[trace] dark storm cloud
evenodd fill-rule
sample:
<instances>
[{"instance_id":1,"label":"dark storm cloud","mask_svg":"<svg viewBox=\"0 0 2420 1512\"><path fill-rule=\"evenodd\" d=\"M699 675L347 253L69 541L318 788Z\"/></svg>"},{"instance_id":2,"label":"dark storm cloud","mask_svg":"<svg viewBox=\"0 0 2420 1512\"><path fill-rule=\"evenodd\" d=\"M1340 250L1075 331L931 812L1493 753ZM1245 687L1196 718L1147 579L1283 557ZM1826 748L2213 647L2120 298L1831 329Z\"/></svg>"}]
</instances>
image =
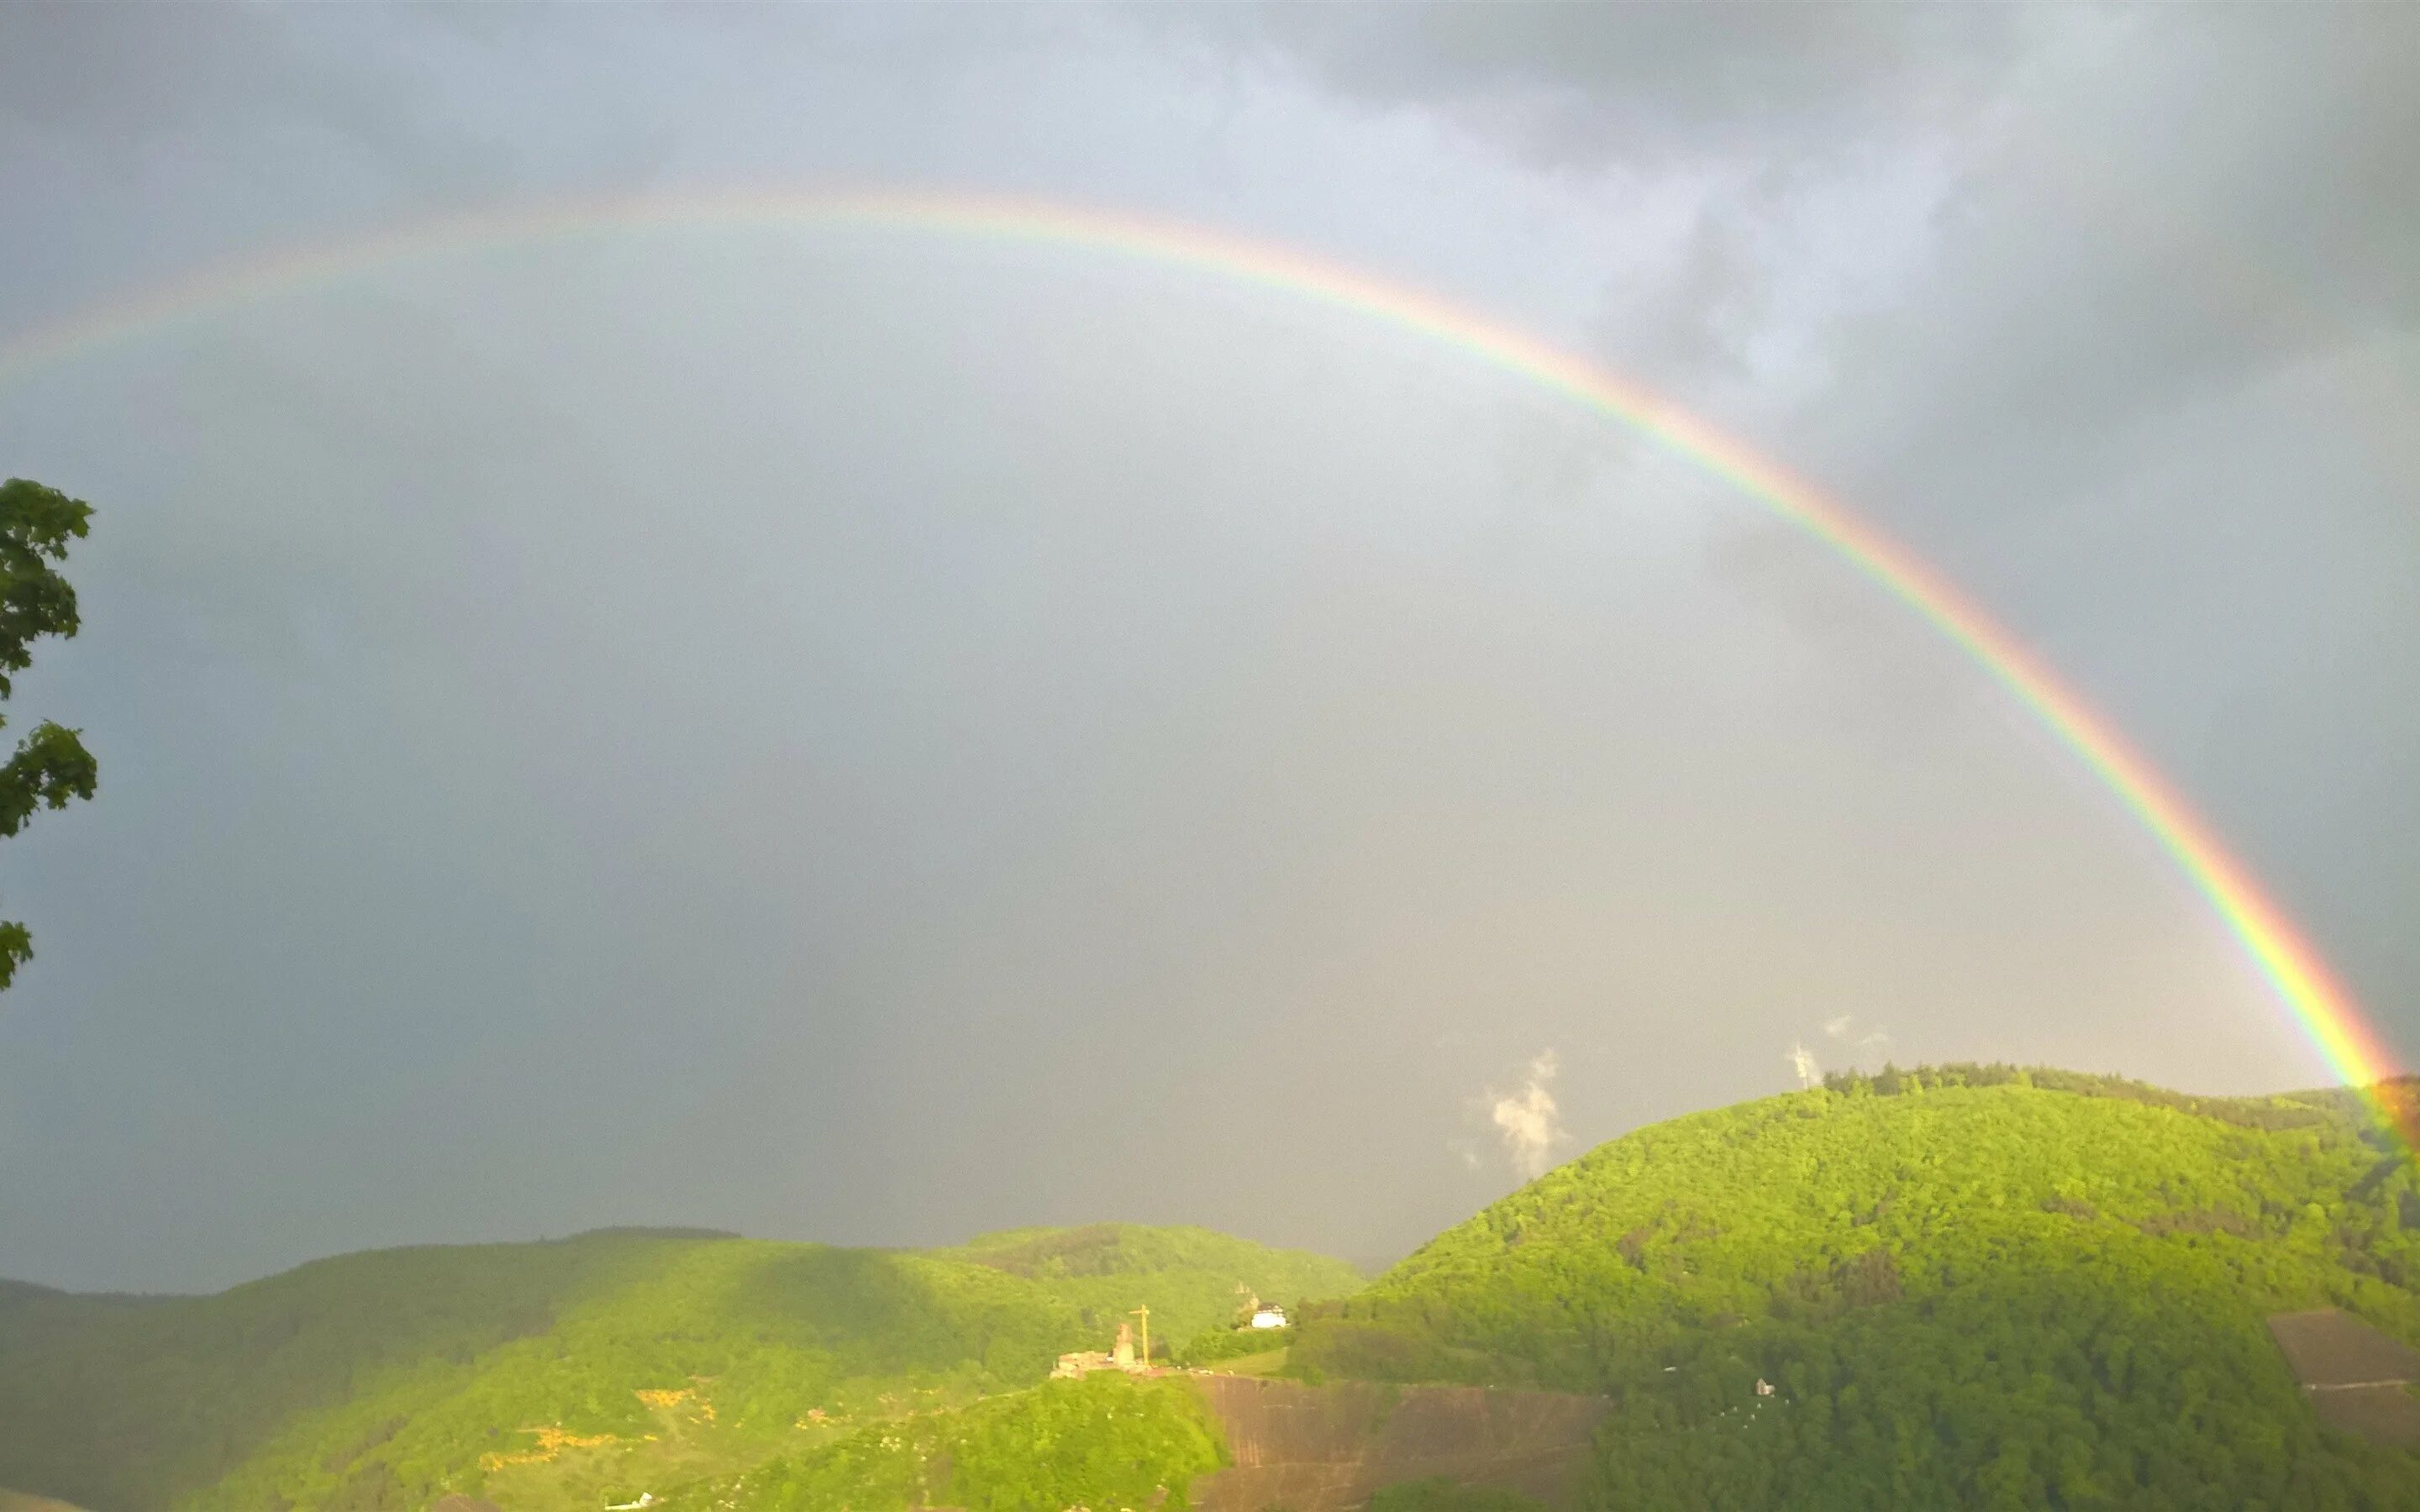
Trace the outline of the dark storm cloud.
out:
<instances>
[{"instance_id":1,"label":"dark storm cloud","mask_svg":"<svg viewBox=\"0 0 2420 1512\"><path fill-rule=\"evenodd\" d=\"M2420 314L2420 203L2406 191L2420 150L2420 100L2400 85L2420 56L2420 17L2386 8L2320 15L2256 8L2112 13L2042 8L1507 6L1287 8L1219 18L1224 29L1298 57L1344 96L1441 115L1529 160L1585 174L1664 166L1731 174L1675 302L1688 308L1744 295L1763 270L1742 266L1748 224L1809 179L1826 189L1898 151L1941 151L1956 176L1938 204L1919 207L1948 245L1922 286L1847 351L1874 369L1906 372L1908 352L1868 345L1877 337L1958 349L1923 366L2024 391L2043 429L2067 441L2302 346L2332 344ZM1934 389L1908 384L1945 416L2001 414L2006 394ZM1805 249L1776 246L1764 260L1786 261Z\"/></svg>"},{"instance_id":2,"label":"dark storm cloud","mask_svg":"<svg viewBox=\"0 0 2420 1512\"><path fill-rule=\"evenodd\" d=\"M1629 7L1513 4L1488 6L1268 8L1226 11L1213 24L1305 57L1333 86L1368 100L1455 110L1547 166L1596 167L1614 158L1689 157L1745 146L1789 160L1856 150L1871 135L1923 128L1969 116L2021 62L2026 35L2047 24L2024 8Z\"/></svg>"},{"instance_id":3,"label":"dark storm cloud","mask_svg":"<svg viewBox=\"0 0 2420 1512\"><path fill-rule=\"evenodd\" d=\"M130 8L29 6L11 13L8 48L0 54L0 115L19 128L71 135L82 147L120 150L182 126L207 105L230 103L230 73L274 62L283 52L282 35L263 10L184 8L146 15Z\"/></svg>"},{"instance_id":4,"label":"dark storm cloud","mask_svg":"<svg viewBox=\"0 0 2420 1512\"><path fill-rule=\"evenodd\" d=\"M2213 808L2409 1041L2420 952L2372 921L2420 906L2420 874L2407 848L2361 845L2361 829L2414 819L2408 772L2420 758L2420 608L2401 587L2420 560L2420 471L2409 423L2420 399L2420 13L2388 8L1300 8L1254 16L1252 35L1293 54L1345 97L1439 116L1508 153L1620 191L1626 176L1658 164L1723 177L1683 271L1648 300L1613 286L1598 344L1627 368L1725 406L1746 347L1785 332L1813 355L1823 376L1779 414L1762 398L1761 435L1938 558L2071 670ZM1843 198L1899 155L1938 165L1919 193L1871 228L1918 237L1923 255L1885 301L1793 307L1775 291L1810 254L1786 235L1790 203ZM1831 603L1820 564L1782 546L1725 553L1780 603ZM1826 636L1875 616L1800 609L1799 622Z\"/></svg>"},{"instance_id":5,"label":"dark storm cloud","mask_svg":"<svg viewBox=\"0 0 2420 1512\"><path fill-rule=\"evenodd\" d=\"M1240 8L1196 18L1208 34L1249 54L1292 60L1345 99L1374 108L1434 114L1505 148L1519 161L1621 195L1642 175L1712 176L1721 191L1702 203L1675 276L1640 300L1615 294L1613 304L1649 307L1606 333L1610 348L1668 377L1735 367L1746 332L1771 293L1759 247L1792 196L1870 158L1972 127L2021 71L2042 18L2021 8L1884 8L1807 6L1617 7L1514 4ZM2065 30L2103 23L2071 17Z\"/></svg>"},{"instance_id":6,"label":"dark storm cloud","mask_svg":"<svg viewBox=\"0 0 2420 1512\"><path fill-rule=\"evenodd\" d=\"M118 176L177 173L205 180L240 177L271 180L256 185L287 217L312 208L291 197L298 189L363 191L363 179L389 190L459 193L507 182L523 165L522 131L440 108L449 37L407 25L412 12L339 18L334 30L300 31L266 7L97 8L29 5L10 17L10 47L0 54L0 117L13 117L23 163L71 152L88 165L107 165Z\"/></svg>"}]
</instances>

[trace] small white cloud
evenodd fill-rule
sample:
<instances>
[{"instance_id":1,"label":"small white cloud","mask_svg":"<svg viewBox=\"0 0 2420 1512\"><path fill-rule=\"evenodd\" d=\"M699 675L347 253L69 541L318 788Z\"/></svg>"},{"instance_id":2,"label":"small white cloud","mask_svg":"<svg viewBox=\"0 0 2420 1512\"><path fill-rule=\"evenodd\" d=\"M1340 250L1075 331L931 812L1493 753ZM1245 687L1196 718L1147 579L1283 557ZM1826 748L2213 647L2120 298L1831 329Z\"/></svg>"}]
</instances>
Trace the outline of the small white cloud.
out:
<instances>
[{"instance_id":1,"label":"small white cloud","mask_svg":"<svg viewBox=\"0 0 2420 1512\"><path fill-rule=\"evenodd\" d=\"M1846 1039L1854 1021L1853 1015L1843 1014L1826 1021L1823 1026L1823 1031L1827 1037L1837 1041Z\"/></svg>"},{"instance_id":2,"label":"small white cloud","mask_svg":"<svg viewBox=\"0 0 2420 1512\"><path fill-rule=\"evenodd\" d=\"M1513 1094L1494 1096L1491 1115L1514 1169L1525 1178L1535 1179L1551 1166L1555 1150L1569 1139L1559 1122L1559 1107L1548 1088L1559 1069L1556 1053L1549 1048L1530 1063L1527 1084Z\"/></svg>"}]
</instances>

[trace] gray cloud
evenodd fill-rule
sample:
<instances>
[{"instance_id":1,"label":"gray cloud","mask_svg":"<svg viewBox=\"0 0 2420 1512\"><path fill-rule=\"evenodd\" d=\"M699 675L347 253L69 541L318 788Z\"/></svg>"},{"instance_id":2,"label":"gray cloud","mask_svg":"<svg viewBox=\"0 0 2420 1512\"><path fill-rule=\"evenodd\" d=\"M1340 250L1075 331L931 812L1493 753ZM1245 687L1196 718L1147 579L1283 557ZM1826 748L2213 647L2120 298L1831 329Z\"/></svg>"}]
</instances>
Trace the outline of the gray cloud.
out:
<instances>
[{"instance_id":1,"label":"gray cloud","mask_svg":"<svg viewBox=\"0 0 2420 1512\"><path fill-rule=\"evenodd\" d=\"M2074 674L2203 799L2391 1020L2412 997L2419 958L2355 918L2420 902L2420 873L2407 858L2346 841L2352 830L2408 809L2420 672L2407 652L2420 627L2409 597L2366 586L2370 571L2407 577L2420 553L2409 501L2420 476L2402 419L2420 399L2420 206L2397 187L2419 173L2420 105L2400 83L2420 61L2420 19L2401 10L1626 9L1546 8L1283 13L1260 33L1352 98L1433 115L1506 153L1621 193L1647 163L1720 179L1714 246L1643 292L1629 275L1607 287L1596 345L1631 370L1698 397L1909 537ZM1874 609L1841 603L1831 564L1782 536L1741 532L1714 558L1840 657L1882 668L1854 717L1903 724L1939 707L1946 689ZM1826 248L1743 229L1789 225L1792 195L1804 224L1844 204L1899 272L1879 300L1825 287ZM1744 383L1742 353L1761 342L1806 354L1800 371Z\"/></svg>"},{"instance_id":2,"label":"gray cloud","mask_svg":"<svg viewBox=\"0 0 2420 1512\"><path fill-rule=\"evenodd\" d=\"M2040 15L2009 8L1939 8L1919 11L1793 6L1587 8L1521 4L1497 6L1262 8L1220 12L1216 22L1262 45L1308 61L1326 82L1360 100L1453 110L1549 166L1594 166L1615 157L1689 157L1746 143L1806 159L1855 148L1875 137L1954 122L1982 108L2024 58L2026 38L2047 28Z\"/></svg>"}]
</instances>

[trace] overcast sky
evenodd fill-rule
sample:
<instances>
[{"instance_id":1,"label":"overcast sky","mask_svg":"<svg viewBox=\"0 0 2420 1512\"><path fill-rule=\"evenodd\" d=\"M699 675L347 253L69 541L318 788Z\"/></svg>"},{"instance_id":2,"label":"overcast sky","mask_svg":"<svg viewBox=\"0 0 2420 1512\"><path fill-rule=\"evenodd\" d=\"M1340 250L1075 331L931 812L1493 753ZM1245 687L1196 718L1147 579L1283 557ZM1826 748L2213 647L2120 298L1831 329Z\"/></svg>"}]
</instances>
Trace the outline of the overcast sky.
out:
<instances>
[{"instance_id":1,"label":"overcast sky","mask_svg":"<svg viewBox=\"0 0 2420 1512\"><path fill-rule=\"evenodd\" d=\"M62 486L100 511L73 563L86 629L22 679L9 716L79 724L102 761L101 795L0 852L0 915L31 924L39 955L0 1004L0 1273L85 1288L209 1288L347 1248L677 1222L851 1242L931 1243L1020 1222L1190 1221L1359 1257L1395 1255L1551 1162L1655 1118L1795 1086L1792 1061L2044 1060L2204 1090L2282 1090L2329 1075L2211 915L2112 797L1923 623L1721 482L1526 381L1386 325L1276 292L1077 248L696 218L434 251L209 306L14 374L0 390L0 471ZM2318 942L2407 1061L2420 1045L2420 11L2403 8L17 8L0 13L0 347L194 273L462 211L592 197L867 184L1031 194L1292 244L1466 303L1664 392L1895 532L2017 630L2156 761Z\"/></svg>"}]
</instances>

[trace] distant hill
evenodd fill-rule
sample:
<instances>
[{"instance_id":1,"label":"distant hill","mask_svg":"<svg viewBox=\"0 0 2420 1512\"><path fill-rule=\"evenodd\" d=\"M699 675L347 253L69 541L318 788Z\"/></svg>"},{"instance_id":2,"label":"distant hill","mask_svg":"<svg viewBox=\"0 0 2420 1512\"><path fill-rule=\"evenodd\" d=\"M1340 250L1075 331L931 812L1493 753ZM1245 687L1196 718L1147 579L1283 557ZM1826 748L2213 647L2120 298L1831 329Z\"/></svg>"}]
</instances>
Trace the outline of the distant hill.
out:
<instances>
[{"instance_id":1,"label":"distant hill","mask_svg":"<svg viewBox=\"0 0 2420 1512\"><path fill-rule=\"evenodd\" d=\"M1274 1250L1201 1227L1107 1224L1069 1228L1023 1228L984 1235L954 1249L931 1252L936 1257L966 1260L1024 1278L1077 1308L1094 1327L1112 1330L1132 1303L1133 1277L1152 1277L1154 1348L1179 1345L1214 1327L1231 1324L1246 1296L1237 1294L1239 1283L1258 1298L1293 1306L1306 1300L1346 1297L1366 1285L1367 1277L1347 1262L1308 1252Z\"/></svg>"},{"instance_id":2,"label":"distant hill","mask_svg":"<svg viewBox=\"0 0 2420 1512\"><path fill-rule=\"evenodd\" d=\"M1062 1350L1103 1347L1126 1308L1147 1304L1175 1329L1204 1326L1244 1289L1289 1299L1352 1289L1360 1280L1343 1264L1194 1230L1110 1225L989 1236L953 1252L886 1252L741 1240L697 1232L612 1230L551 1242L394 1249L327 1259L209 1298L85 1298L14 1284L0 1291L0 1484L60 1497L101 1512L277 1507L419 1510L447 1492L473 1493L521 1512L596 1507L625 1485L670 1485L847 1437L864 1423L915 1407L960 1402L1040 1381Z\"/></svg>"},{"instance_id":3,"label":"distant hill","mask_svg":"<svg viewBox=\"0 0 2420 1512\"><path fill-rule=\"evenodd\" d=\"M1435 1239L1353 1299L1311 1308L1300 1322L1291 1367L1315 1375L1533 1384L1607 1394L1616 1403L1597 1442L1593 1503L1609 1507L2420 1507L2420 1456L2323 1429L2263 1322L2273 1312L2335 1306L2408 1343L2420 1341L2420 1196L2412 1161L2343 1094L2245 1100L2194 1099L2108 1078L1959 1066L1861 1079L1662 1123L1599 1148Z\"/></svg>"}]
</instances>

